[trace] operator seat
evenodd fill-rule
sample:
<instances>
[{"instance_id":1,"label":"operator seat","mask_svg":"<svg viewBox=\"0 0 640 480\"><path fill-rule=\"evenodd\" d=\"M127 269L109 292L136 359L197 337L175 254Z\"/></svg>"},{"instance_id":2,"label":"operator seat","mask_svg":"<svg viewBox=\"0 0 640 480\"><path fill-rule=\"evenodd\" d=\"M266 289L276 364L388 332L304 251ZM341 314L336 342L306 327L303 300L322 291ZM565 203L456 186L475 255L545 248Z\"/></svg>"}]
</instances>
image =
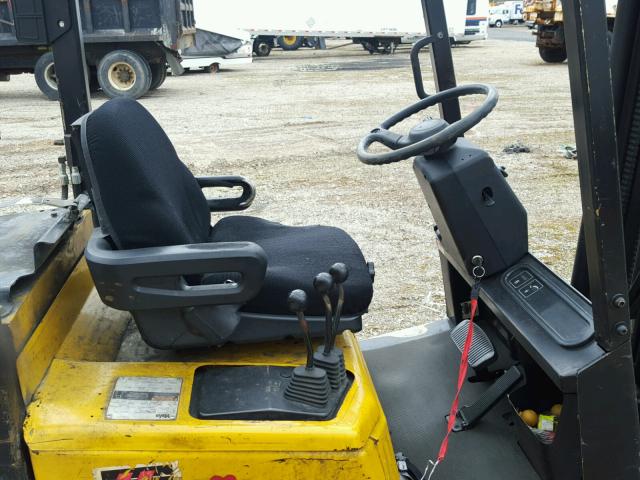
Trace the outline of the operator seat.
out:
<instances>
[{"instance_id":1,"label":"operator seat","mask_svg":"<svg viewBox=\"0 0 640 480\"><path fill-rule=\"evenodd\" d=\"M361 330L361 315L366 312L373 295L373 275L356 242L342 229L325 226L292 227L250 216L227 216L211 226L211 212L242 210L249 206L255 194L253 186L241 177L195 177L181 161L165 132L146 109L132 99L113 99L77 121L89 188L99 223L87 245L86 256L98 293L106 304L118 309L131 311L145 341L156 348L176 349L273 340L300 335L297 319L287 308L287 296L292 289L302 288L309 294L309 304L306 312L312 334L320 336L324 325L324 305L313 289L312 278L336 262L344 262L351 271L346 285L342 329ZM242 186L241 197L207 200L201 188Z\"/></svg>"}]
</instances>

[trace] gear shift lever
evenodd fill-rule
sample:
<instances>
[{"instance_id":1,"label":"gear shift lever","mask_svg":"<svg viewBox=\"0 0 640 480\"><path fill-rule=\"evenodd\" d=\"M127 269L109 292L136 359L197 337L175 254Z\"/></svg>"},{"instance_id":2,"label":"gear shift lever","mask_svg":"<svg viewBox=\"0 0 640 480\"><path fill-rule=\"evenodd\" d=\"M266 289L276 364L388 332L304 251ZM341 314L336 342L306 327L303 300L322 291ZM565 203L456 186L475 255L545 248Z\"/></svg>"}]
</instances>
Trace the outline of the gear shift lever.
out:
<instances>
[{"instance_id":1,"label":"gear shift lever","mask_svg":"<svg viewBox=\"0 0 640 480\"><path fill-rule=\"evenodd\" d=\"M306 365L295 367L290 381L286 388L284 395L286 399L323 407L327 405L331 388L328 377L327 372L318 366L314 366L313 349L307 321L304 315L304 311L307 305L307 294L302 290L293 290L288 297L288 306L291 311L297 315L303 334L304 339L306 346L307 356Z\"/></svg>"}]
</instances>

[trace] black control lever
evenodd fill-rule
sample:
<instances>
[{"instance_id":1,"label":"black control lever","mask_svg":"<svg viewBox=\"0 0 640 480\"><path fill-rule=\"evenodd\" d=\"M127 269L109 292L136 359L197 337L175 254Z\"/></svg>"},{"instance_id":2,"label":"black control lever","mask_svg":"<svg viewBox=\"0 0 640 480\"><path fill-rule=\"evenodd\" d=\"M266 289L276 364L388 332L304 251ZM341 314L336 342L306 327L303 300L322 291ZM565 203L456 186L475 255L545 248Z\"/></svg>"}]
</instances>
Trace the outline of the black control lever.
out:
<instances>
[{"instance_id":1,"label":"black control lever","mask_svg":"<svg viewBox=\"0 0 640 480\"><path fill-rule=\"evenodd\" d=\"M328 355L331 349L330 345L333 333L333 311L331 301L328 295L333 286L333 278L329 273L324 272L317 274L313 281L313 285L316 291L321 295L325 308L325 321L324 354Z\"/></svg>"},{"instance_id":2,"label":"black control lever","mask_svg":"<svg viewBox=\"0 0 640 480\"><path fill-rule=\"evenodd\" d=\"M335 338L337 331L337 327L336 322L339 322L341 312L344 301L344 292L341 285L339 285L342 292L342 301L339 299L336 311L336 316L333 315L333 310L329 293L334 285L334 277L328 273L324 272L317 275L314 279L313 283L316 290L322 297L325 307L325 332L324 345L318 348L314 356L314 365L323 369L326 371L332 388L336 391L346 384L347 378L343 352L334 346ZM334 269L337 277L343 279L343 269L339 268Z\"/></svg>"},{"instance_id":3,"label":"black control lever","mask_svg":"<svg viewBox=\"0 0 640 480\"><path fill-rule=\"evenodd\" d=\"M306 369L309 370L313 368L313 348L308 323L305 317L304 312L307 306L307 294L302 290L298 289L292 291L289 295L287 304L288 303L289 310L296 314L301 328L306 346L307 352Z\"/></svg>"},{"instance_id":4,"label":"black control lever","mask_svg":"<svg viewBox=\"0 0 640 480\"><path fill-rule=\"evenodd\" d=\"M288 297L288 308L297 315L303 333L307 354L306 364L293 369L291 378L285 390L284 397L289 400L305 403L311 405L322 407L326 406L328 402L331 388L327 372L314 364L314 354L308 324L304 314L307 304L307 294L302 290L293 290Z\"/></svg>"},{"instance_id":5,"label":"black control lever","mask_svg":"<svg viewBox=\"0 0 640 480\"><path fill-rule=\"evenodd\" d=\"M333 319L332 334L329 350L334 348L336 338L339 328L344 301L344 289L343 284L348 278L349 272L347 266L343 263L336 263L330 268L329 272L332 277L334 285L338 285L338 300Z\"/></svg>"}]
</instances>

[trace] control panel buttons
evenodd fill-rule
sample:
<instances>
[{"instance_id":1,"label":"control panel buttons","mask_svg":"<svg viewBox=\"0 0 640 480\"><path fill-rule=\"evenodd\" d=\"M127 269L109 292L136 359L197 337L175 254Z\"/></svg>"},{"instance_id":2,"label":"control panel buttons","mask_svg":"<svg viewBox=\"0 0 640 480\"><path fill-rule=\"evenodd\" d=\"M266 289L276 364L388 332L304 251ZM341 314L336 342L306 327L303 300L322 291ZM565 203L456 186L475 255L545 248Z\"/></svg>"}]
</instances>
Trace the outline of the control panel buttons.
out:
<instances>
[{"instance_id":1,"label":"control panel buttons","mask_svg":"<svg viewBox=\"0 0 640 480\"><path fill-rule=\"evenodd\" d=\"M525 299L533 295L542 289L543 287L542 283L536 279L520 288L519 292Z\"/></svg>"},{"instance_id":2,"label":"control panel buttons","mask_svg":"<svg viewBox=\"0 0 640 480\"><path fill-rule=\"evenodd\" d=\"M513 278L509 279L509 283L515 288L517 289L526 283L534 277L528 270L522 270L516 274Z\"/></svg>"}]
</instances>

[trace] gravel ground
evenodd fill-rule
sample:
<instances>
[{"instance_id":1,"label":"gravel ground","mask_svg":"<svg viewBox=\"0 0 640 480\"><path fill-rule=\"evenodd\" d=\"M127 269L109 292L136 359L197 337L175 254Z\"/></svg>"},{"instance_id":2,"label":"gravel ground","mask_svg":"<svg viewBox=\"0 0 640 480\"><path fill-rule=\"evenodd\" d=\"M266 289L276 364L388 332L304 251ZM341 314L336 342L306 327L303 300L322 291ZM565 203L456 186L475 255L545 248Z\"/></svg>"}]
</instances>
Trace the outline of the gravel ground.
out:
<instances>
[{"instance_id":1,"label":"gravel ground","mask_svg":"<svg viewBox=\"0 0 640 480\"><path fill-rule=\"evenodd\" d=\"M255 181L259 194L249 214L295 225L323 223L342 227L356 238L369 260L375 261L377 272L374 297L363 334L369 336L422 324L443 317L444 302L439 265L432 230L432 219L408 161L376 168L359 163L354 152L360 138L387 116L416 100L406 48L391 56L370 56L354 44L322 51L277 52L248 66L212 74L196 73L168 79L162 88L141 100L165 128L181 157L196 174L241 174ZM580 213L576 163L559 155L560 146L574 142L566 65L545 65L530 42L491 40L453 49L459 83L486 82L498 87L501 97L497 109L467 136L491 153L499 165L507 166L510 182L529 212L531 250L566 279L570 272ZM52 143L61 136L59 106L42 98L31 75L22 75L0 85L0 199L21 195L58 195L56 158L63 150ZM503 146L519 141L531 147L530 154L503 154ZM463 112L469 112L475 100L464 100ZM94 108L106 100L100 94L93 99Z\"/></svg>"}]
</instances>

